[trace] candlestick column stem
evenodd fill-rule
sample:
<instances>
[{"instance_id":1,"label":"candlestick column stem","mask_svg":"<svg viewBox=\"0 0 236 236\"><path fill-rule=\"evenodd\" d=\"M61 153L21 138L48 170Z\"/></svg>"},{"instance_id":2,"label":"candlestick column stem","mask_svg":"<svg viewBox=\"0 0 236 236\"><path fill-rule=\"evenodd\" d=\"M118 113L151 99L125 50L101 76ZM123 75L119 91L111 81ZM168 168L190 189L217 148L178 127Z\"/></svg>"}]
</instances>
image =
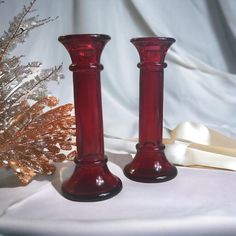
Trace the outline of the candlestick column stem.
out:
<instances>
[{"instance_id":1,"label":"candlestick column stem","mask_svg":"<svg viewBox=\"0 0 236 236\"><path fill-rule=\"evenodd\" d=\"M71 177L62 184L62 192L65 197L71 200L78 201L100 201L114 196L120 192L122 188L122 184L119 178L112 174L107 167L107 158L104 154L104 141L103 130L102 107L101 95L100 72L104 67L100 64L100 56L105 45L110 39L108 35L88 34L84 35L69 35L59 37L59 41L65 46L71 57L72 63L69 68L73 73L74 96L75 106L76 128L76 139L78 154L75 160L76 167Z\"/></svg>"},{"instance_id":2,"label":"candlestick column stem","mask_svg":"<svg viewBox=\"0 0 236 236\"><path fill-rule=\"evenodd\" d=\"M138 66L140 69L140 85L139 108L139 141L136 146L137 152L134 160L125 167L124 172L127 177L135 181L142 182L161 182L169 180L173 178L177 175L177 170L174 166L170 164L166 158L164 151L165 146L162 143L163 113L163 100L164 78L163 69L167 66L164 60L167 51L171 45L175 40L171 38L150 37L148 38L136 38L131 40L137 49L140 57L140 62Z\"/></svg>"}]
</instances>

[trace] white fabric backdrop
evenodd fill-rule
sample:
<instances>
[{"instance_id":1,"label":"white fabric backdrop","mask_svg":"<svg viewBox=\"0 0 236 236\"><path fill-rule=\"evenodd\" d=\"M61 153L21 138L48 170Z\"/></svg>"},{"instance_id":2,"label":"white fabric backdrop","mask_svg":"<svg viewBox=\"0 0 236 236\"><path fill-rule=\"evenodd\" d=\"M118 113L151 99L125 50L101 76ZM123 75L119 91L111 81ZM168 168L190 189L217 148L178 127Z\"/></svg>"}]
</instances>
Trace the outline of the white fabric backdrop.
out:
<instances>
[{"instance_id":1,"label":"white fabric backdrop","mask_svg":"<svg viewBox=\"0 0 236 236\"><path fill-rule=\"evenodd\" d=\"M58 86L51 83L50 88L53 94L58 96L62 103L73 102L72 83L72 76L68 69L70 58L63 46L57 40L58 36L73 33L98 33L109 34L112 38L105 48L101 58L105 69L102 73L102 88L104 127L106 134L121 137L138 137L138 86L139 72L136 66L139 60L137 51L129 41L132 37L149 36L162 36L173 37L177 40L168 53L166 61L168 65L165 75L164 126L169 129L173 129L180 123L187 121L200 123L236 138L236 121L234 117L236 113L236 68L235 64L236 54L236 16L234 12L236 5L235 0L132 0L49 0L38 0L35 6L42 17L59 16L58 20L35 30L24 44L19 46L13 53L26 55L24 62L39 60L47 67L63 62L66 79ZM135 183L125 178L120 168L132 157L110 154L110 169L123 180L124 189L117 197L100 203L81 204L67 201L57 193L58 179L65 170L64 166L50 179L37 179L25 188L12 186L10 177L1 172L1 178L6 177L5 182L0 189L0 233L15 235L60 235L101 235L179 235L210 235L235 235L236 229L235 187L236 174L232 172L179 168L179 175L175 180L159 185L144 185ZM0 7L0 31L5 30L11 17L19 12L23 5L29 1L6 0ZM114 144L106 138L106 144L115 150L131 151L130 144ZM105 215L94 213L103 208ZM127 208L132 205L132 212Z\"/></svg>"},{"instance_id":2,"label":"white fabric backdrop","mask_svg":"<svg viewBox=\"0 0 236 236\"><path fill-rule=\"evenodd\" d=\"M53 94L58 95L62 103L73 102L71 74L68 69L70 58L63 46L57 40L59 35L75 33L100 33L109 34L112 39L105 48L102 55L102 62L105 68L102 74L103 103L104 123L105 132L112 135L124 137L137 137L138 113L138 86L139 72L136 66L139 60L137 51L129 41L132 37L147 36L163 36L174 37L177 41L171 48L167 56L168 65L165 74L164 126L171 129L175 128L178 124L184 121L198 122L222 131L227 134L236 136L236 121L233 117L236 113L236 68L235 64L236 46L235 40L236 36L236 17L234 10L236 4L234 0L224 0L220 1L214 0L164 0L85 0L78 1L66 0L38 0L35 6L41 16L59 16L58 20L33 31L28 41L13 52L27 55L25 61L39 60L43 62L45 67L51 66L64 62L64 70L66 77L60 86L52 85L51 90ZM1 30L5 29L11 16L18 12L26 1L11 0L1 5Z\"/></svg>"}]
</instances>

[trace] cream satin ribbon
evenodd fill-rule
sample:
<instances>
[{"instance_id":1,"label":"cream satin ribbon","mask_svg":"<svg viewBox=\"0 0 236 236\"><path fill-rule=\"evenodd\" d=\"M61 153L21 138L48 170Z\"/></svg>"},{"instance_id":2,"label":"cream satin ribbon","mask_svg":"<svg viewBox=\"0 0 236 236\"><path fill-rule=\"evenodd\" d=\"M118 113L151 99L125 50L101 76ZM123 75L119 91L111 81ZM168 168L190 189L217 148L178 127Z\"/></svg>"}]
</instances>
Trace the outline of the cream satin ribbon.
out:
<instances>
[{"instance_id":1,"label":"cream satin ribbon","mask_svg":"<svg viewBox=\"0 0 236 236\"><path fill-rule=\"evenodd\" d=\"M171 133L170 138L166 139L163 139L163 142L166 146L165 152L168 160L174 164L179 165L188 166L213 168L217 168L236 171L236 140L225 136L220 133L208 128L204 125L190 122L184 122L176 127ZM125 141L137 142L138 138L130 138L128 139L120 138L108 135L104 135L107 138L117 139Z\"/></svg>"}]
</instances>

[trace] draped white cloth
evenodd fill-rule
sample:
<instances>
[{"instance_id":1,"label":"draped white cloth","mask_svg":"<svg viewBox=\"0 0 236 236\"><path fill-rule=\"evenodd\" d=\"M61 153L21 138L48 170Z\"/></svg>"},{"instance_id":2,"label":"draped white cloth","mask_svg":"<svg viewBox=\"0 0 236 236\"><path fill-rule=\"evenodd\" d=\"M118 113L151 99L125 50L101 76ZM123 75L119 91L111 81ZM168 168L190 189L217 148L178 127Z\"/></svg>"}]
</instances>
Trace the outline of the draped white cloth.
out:
<instances>
[{"instance_id":1,"label":"draped white cloth","mask_svg":"<svg viewBox=\"0 0 236 236\"><path fill-rule=\"evenodd\" d=\"M59 16L59 19L32 32L27 42L16 49L13 54L25 54L24 62L36 60L42 61L45 68L63 62L64 66L65 79L60 85L50 84L50 91L61 99L61 103L73 102L71 74L68 69L70 58L63 46L57 40L58 36L75 33L100 33L110 35L112 39L105 48L101 57L104 68L102 75L102 91L105 140L106 148L109 152L110 169L123 180L124 190L115 198L99 203L75 203L64 199L58 192L64 174L73 170L64 168L70 164L61 164L56 175L48 179L36 179L26 187L15 187L15 183L9 174L1 171L0 206L0 235L82 235L236 235L236 219L235 190L236 176L235 172L178 167L179 173L176 179L162 184L146 184L134 183L123 176L121 169L131 158L130 153L134 153L135 139L138 135L138 82L139 72L136 66L139 60L137 51L129 41L132 37L155 36L164 36L176 38L176 42L169 50L166 59L168 66L165 70L164 122L165 132L167 138L166 153L169 160L176 164L189 166L196 165L236 170L235 156L236 138L236 71L235 61L236 57L236 17L235 12L236 4L235 0L73 0L38 0L35 6L42 17ZM1 32L6 29L11 16L16 15L27 1L10 0L0 5Z\"/></svg>"},{"instance_id":2,"label":"draped white cloth","mask_svg":"<svg viewBox=\"0 0 236 236\"><path fill-rule=\"evenodd\" d=\"M165 129L163 143L166 144L166 148L165 152L170 162L178 165L189 166L198 166L212 168L218 168L223 169L232 170L236 171L236 140L223 135L200 124L194 123L186 122L181 124L177 127L171 132ZM105 135L105 138L114 139L107 144L107 149L112 150L123 150L129 153L135 153L136 151L134 148L134 142L139 141L136 139L127 139L115 137L109 135Z\"/></svg>"},{"instance_id":3,"label":"draped white cloth","mask_svg":"<svg viewBox=\"0 0 236 236\"><path fill-rule=\"evenodd\" d=\"M152 235L150 236L163 235L179 236L188 235L216 235L220 236L225 235L235 235L236 227L235 180L236 176L235 172L228 172L216 170L195 169L191 168L178 167L178 176L171 181L160 184L145 184L133 182L125 177L122 173L121 168L132 158L126 154L114 154L108 153L110 161L109 166L113 173L119 176L123 183L123 189L120 194L113 198L101 202L83 203L73 202L63 198L60 194L60 189L61 181L73 171L72 163L61 164L52 178L47 179L43 178L38 178L31 183L26 187L16 187L12 178L8 175L4 177L2 172L1 179L5 181L5 186L1 185L0 192L0 235L48 235L48 236L55 235L107 236Z\"/></svg>"}]
</instances>

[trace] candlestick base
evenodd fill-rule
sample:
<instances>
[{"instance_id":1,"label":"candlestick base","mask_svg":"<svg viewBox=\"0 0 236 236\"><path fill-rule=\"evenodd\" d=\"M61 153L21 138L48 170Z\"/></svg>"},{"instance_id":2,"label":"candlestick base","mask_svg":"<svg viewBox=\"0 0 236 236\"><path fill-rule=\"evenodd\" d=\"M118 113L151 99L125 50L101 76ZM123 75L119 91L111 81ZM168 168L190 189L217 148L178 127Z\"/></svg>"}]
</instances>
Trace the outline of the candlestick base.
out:
<instances>
[{"instance_id":1,"label":"candlestick base","mask_svg":"<svg viewBox=\"0 0 236 236\"><path fill-rule=\"evenodd\" d=\"M169 163L165 156L164 151L165 145L156 146L148 144L142 145L136 144L137 153L132 162L127 165L124 169L124 173L126 177L132 180L139 182L151 183L160 182L164 182L172 179L177 176L177 171L176 167Z\"/></svg>"},{"instance_id":2,"label":"candlestick base","mask_svg":"<svg viewBox=\"0 0 236 236\"><path fill-rule=\"evenodd\" d=\"M95 161L76 161L76 166L73 174L68 180L63 183L62 188L62 192L63 196L70 200L83 202L98 201L104 200L110 198L114 196L120 192L122 188L122 183L119 178L113 175L109 170L107 166L107 157L103 160Z\"/></svg>"}]
</instances>

